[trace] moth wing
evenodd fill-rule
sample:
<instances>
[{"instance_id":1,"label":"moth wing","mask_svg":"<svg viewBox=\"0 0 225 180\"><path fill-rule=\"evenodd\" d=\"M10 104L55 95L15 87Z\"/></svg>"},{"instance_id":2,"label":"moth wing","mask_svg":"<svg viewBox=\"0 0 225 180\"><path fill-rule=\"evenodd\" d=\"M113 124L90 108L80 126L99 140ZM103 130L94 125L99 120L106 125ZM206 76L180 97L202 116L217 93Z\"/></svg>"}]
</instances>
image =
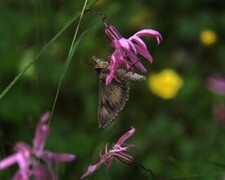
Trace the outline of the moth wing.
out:
<instances>
[{"instance_id":1,"label":"moth wing","mask_svg":"<svg viewBox=\"0 0 225 180\"><path fill-rule=\"evenodd\" d=\"M129 95L129 88L126 82L122 82L120 83L114 80L112 81L110 85L106 86L105 83L106 82L102 79L100 79L99 86L99 95L98 114L98 122L99 128L104 128L108 126L114 120L118 113L119 112L123 109L128 99Z\"/></svg>"}]
</instances>

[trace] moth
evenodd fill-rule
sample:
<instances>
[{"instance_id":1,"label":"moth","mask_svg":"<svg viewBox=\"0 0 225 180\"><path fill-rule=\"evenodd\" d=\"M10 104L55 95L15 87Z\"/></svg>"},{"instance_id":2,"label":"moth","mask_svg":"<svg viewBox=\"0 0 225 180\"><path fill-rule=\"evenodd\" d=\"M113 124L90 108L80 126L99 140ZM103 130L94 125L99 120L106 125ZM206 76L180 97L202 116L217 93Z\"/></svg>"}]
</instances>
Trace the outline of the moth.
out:
<instances>
[{"instance_id":1,"label":"moth","mask_svg":"<svg viewBox=\"0 0 225 180\"><path fill-rule=\"evenodd\" d=\"M137 81L135 82L146 80L146 77L122 68L118 68L116 72L116 77L117 75L118 80L112 80L111 84L107 86L105 84L106 77L109 71L108 66L109 68L109 63L100 58L94 57L93 56L93 60L95 61L95 69L98 75L99 79L99 89L98 110L98 114L97 112L98 120L98 124L99 128L103 128L107 127L110 123L112 123L115 118L118 114L124 107L129 97L129 90L128 81Z\"/></svg>"}]
</instances>

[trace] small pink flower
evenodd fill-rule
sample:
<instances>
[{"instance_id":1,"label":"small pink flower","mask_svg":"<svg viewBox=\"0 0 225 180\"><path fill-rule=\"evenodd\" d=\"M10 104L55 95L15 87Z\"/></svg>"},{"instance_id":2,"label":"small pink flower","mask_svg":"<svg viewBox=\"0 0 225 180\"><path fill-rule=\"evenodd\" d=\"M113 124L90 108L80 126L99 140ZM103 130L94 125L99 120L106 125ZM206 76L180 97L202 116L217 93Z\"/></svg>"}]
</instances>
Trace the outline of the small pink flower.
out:
<instances>
[{"instance_id":1,"label":"small pink flower","mask_svg":"<svg viewBox=\"0 0 225 180\"><path fill-rule=\"evenodd\" d=\"M23 142L17 142L14 148L16 152L12 155L0 161L0 170L6 169L14 164L18 164L19 168L15 174L12 180L29 180L32 176L37 180L46 180L50 179L57 180L57 170L60 162L66 161L70 161L74 160L76 156L72 154L58 153L53 153L44 149L45 144L48 136L50 132L50 127L47 123L49 116L48 112L41 117L37 126L35 136L33 140L33 147ZM41 163L40 159L47 164L48 169Z\"/></svg>"},{"instance_id":2,"label":"small pink flower","mask_svg":"<svg viewBox=\"0 0 225 180\"><path fill-rule=\"evenodd\" d=\"M30 174L31 174L31 170L29 168L29 162L31 158L31 150L30 146L22 142L17 142L15 145L15 147L16 153L0 161L0 170L3 169L7 168L16 163L17 163L19 167L19 172L18 170L16 174L13 178L13 180L29 180Z\"/></svg>"},{"instance_id":3,"label":"small pink flower","mask_svg":"<svg viewBox=\"0 0 225 180\"><path fill-rule=\"evenodd\" d=\"M131 130L126 133L121 137L119 139L115 145L113 146L111 150L108 150L108 143L105 147L105 150L103 154L101 150L100 153L100 161L97 163L93 165L89 165L88 170L82 175L81 179L82 179L88 176L94 172L103 164L105 164L107 169L109 169L113 161L114 160L126 163L127 164L133 163L134 161L134 157L127 152L128 147L132 147L136 145L129 144L125 144L125 141L133 135L135 131L135 129L136 128L132 127Z\"/></svg>"},{"instance_id":4,"label":"small pink flower","mask_svg":"<svg viewBox=\"0 0 225 180\"><path fill-rule=\"evenodd\" d=\"M217 94L221 95L225 95L225 77L221 76L223 75L217 74L212 75L209 79L208 77L208 81L207 83L208 89Z\"/></svg>"},{"instance_id":5,"label":"small pink flower","mask_svg":"<svg viewBox=\"0 0 225 180\"><path fill-rule=\"evenodd\" d=\"M43 151L46 141L46 140L50 133L50 127L47 123L47 122L50 114L51 113L47 112L46 113L42 115L36 128L35 136L33 140L33 150L37 157L40 157Z\"/></svg>"},{"instance_id":6,"label":"small pink flower","mask_svg":"<svg viewBox=\"0 0 225 180\"><path fill-rule=\"evenodd\" d=\"M109 85L113 79L117 79L115 72L121 66L123 66L129 70L133 70L133 66L136 66L140 71L145 72L147 71L140 61L139 57L138 59L138 54L139 54L145 58L151 63L153 62L153 59L144 42L141 38L141 37L146 36L152 36L156 38L158 45L162 41L162 37L160 33L158 31L150 29L144 29L139 31L132 36L130 38L126 39L120 35L120 34L114 26L106 24L106 28L105 31L108 36L112 42L111 41L111 45L115 50L112 54L109 59L110 62L109 67L109 73L107 76L106 81L106 85Z\"/></svg>"}]
</instances>

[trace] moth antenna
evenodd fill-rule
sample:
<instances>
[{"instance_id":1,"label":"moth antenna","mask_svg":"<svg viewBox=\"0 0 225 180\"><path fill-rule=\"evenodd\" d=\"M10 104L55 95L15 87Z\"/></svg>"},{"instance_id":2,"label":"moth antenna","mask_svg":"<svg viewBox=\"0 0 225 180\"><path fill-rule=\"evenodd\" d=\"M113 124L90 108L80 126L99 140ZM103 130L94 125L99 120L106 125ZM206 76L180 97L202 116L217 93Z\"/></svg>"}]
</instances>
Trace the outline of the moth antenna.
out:
<instances>
[{"instance_id":1,"label":"moth antenna","mask_svg":"<svg viewBox=\"0 0 225 180\"><path fill-rule=\"evenodd\" d=\"M85 11L85 13L90 12L91 12L100 16L101 16L102 20L102 21L106 26L106 21L105 21L107 18L106 14L102 12L96 11L91 10L90 8L86 8Z\"/></svg>"},{"instance_id":2,"label":"moth antenna","mask_svg":"<svg viewBox=\"0 0 225 180\"><path fill-rule=\"evenodd\" d=\"M127 72L132 71L133 66L139 62L140 60L139 58L137 61L133 63L131 67L125 71L122 75L126 74Z\"/></svg>"},{"instance_id":3,"label":"moth antenna","mask_svg":"<svg viewBox=\"0 0 225 180\"><path fill-rule=\"evenodd\" d=\"M132 67L138 63L139 61L140 63L140 59L137 60L137 61L132 64Z\"/></svg>"},{"instance_id":4,"label":"moth antenna","mask_svg":"<svg viewBox=\"0 0 225 180\"><path fill-rule=\"evenodd\" d=\"M85 63L86 64L90 66L94 66L93 59L91 58L89 58L84 61Z\"/></svg>"}]
</instances>

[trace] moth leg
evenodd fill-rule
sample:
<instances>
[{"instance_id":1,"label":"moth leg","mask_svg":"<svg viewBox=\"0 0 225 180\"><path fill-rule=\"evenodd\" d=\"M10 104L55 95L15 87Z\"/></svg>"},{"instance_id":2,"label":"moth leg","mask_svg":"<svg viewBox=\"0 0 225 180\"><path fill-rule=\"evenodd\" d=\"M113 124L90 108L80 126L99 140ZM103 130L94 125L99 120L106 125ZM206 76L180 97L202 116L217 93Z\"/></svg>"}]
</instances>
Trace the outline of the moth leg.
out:
<instances>
[{"instance_id":1,"label":"moth leg","mask_svg":"<svg viewBox=\"0 0 225 180\"><path fill-rule=\"evenodd\" d=\"M105 80L106 79L106 75L102 73L99 75L99 79L101 80Z\"/></svg>"}]
</instances>

